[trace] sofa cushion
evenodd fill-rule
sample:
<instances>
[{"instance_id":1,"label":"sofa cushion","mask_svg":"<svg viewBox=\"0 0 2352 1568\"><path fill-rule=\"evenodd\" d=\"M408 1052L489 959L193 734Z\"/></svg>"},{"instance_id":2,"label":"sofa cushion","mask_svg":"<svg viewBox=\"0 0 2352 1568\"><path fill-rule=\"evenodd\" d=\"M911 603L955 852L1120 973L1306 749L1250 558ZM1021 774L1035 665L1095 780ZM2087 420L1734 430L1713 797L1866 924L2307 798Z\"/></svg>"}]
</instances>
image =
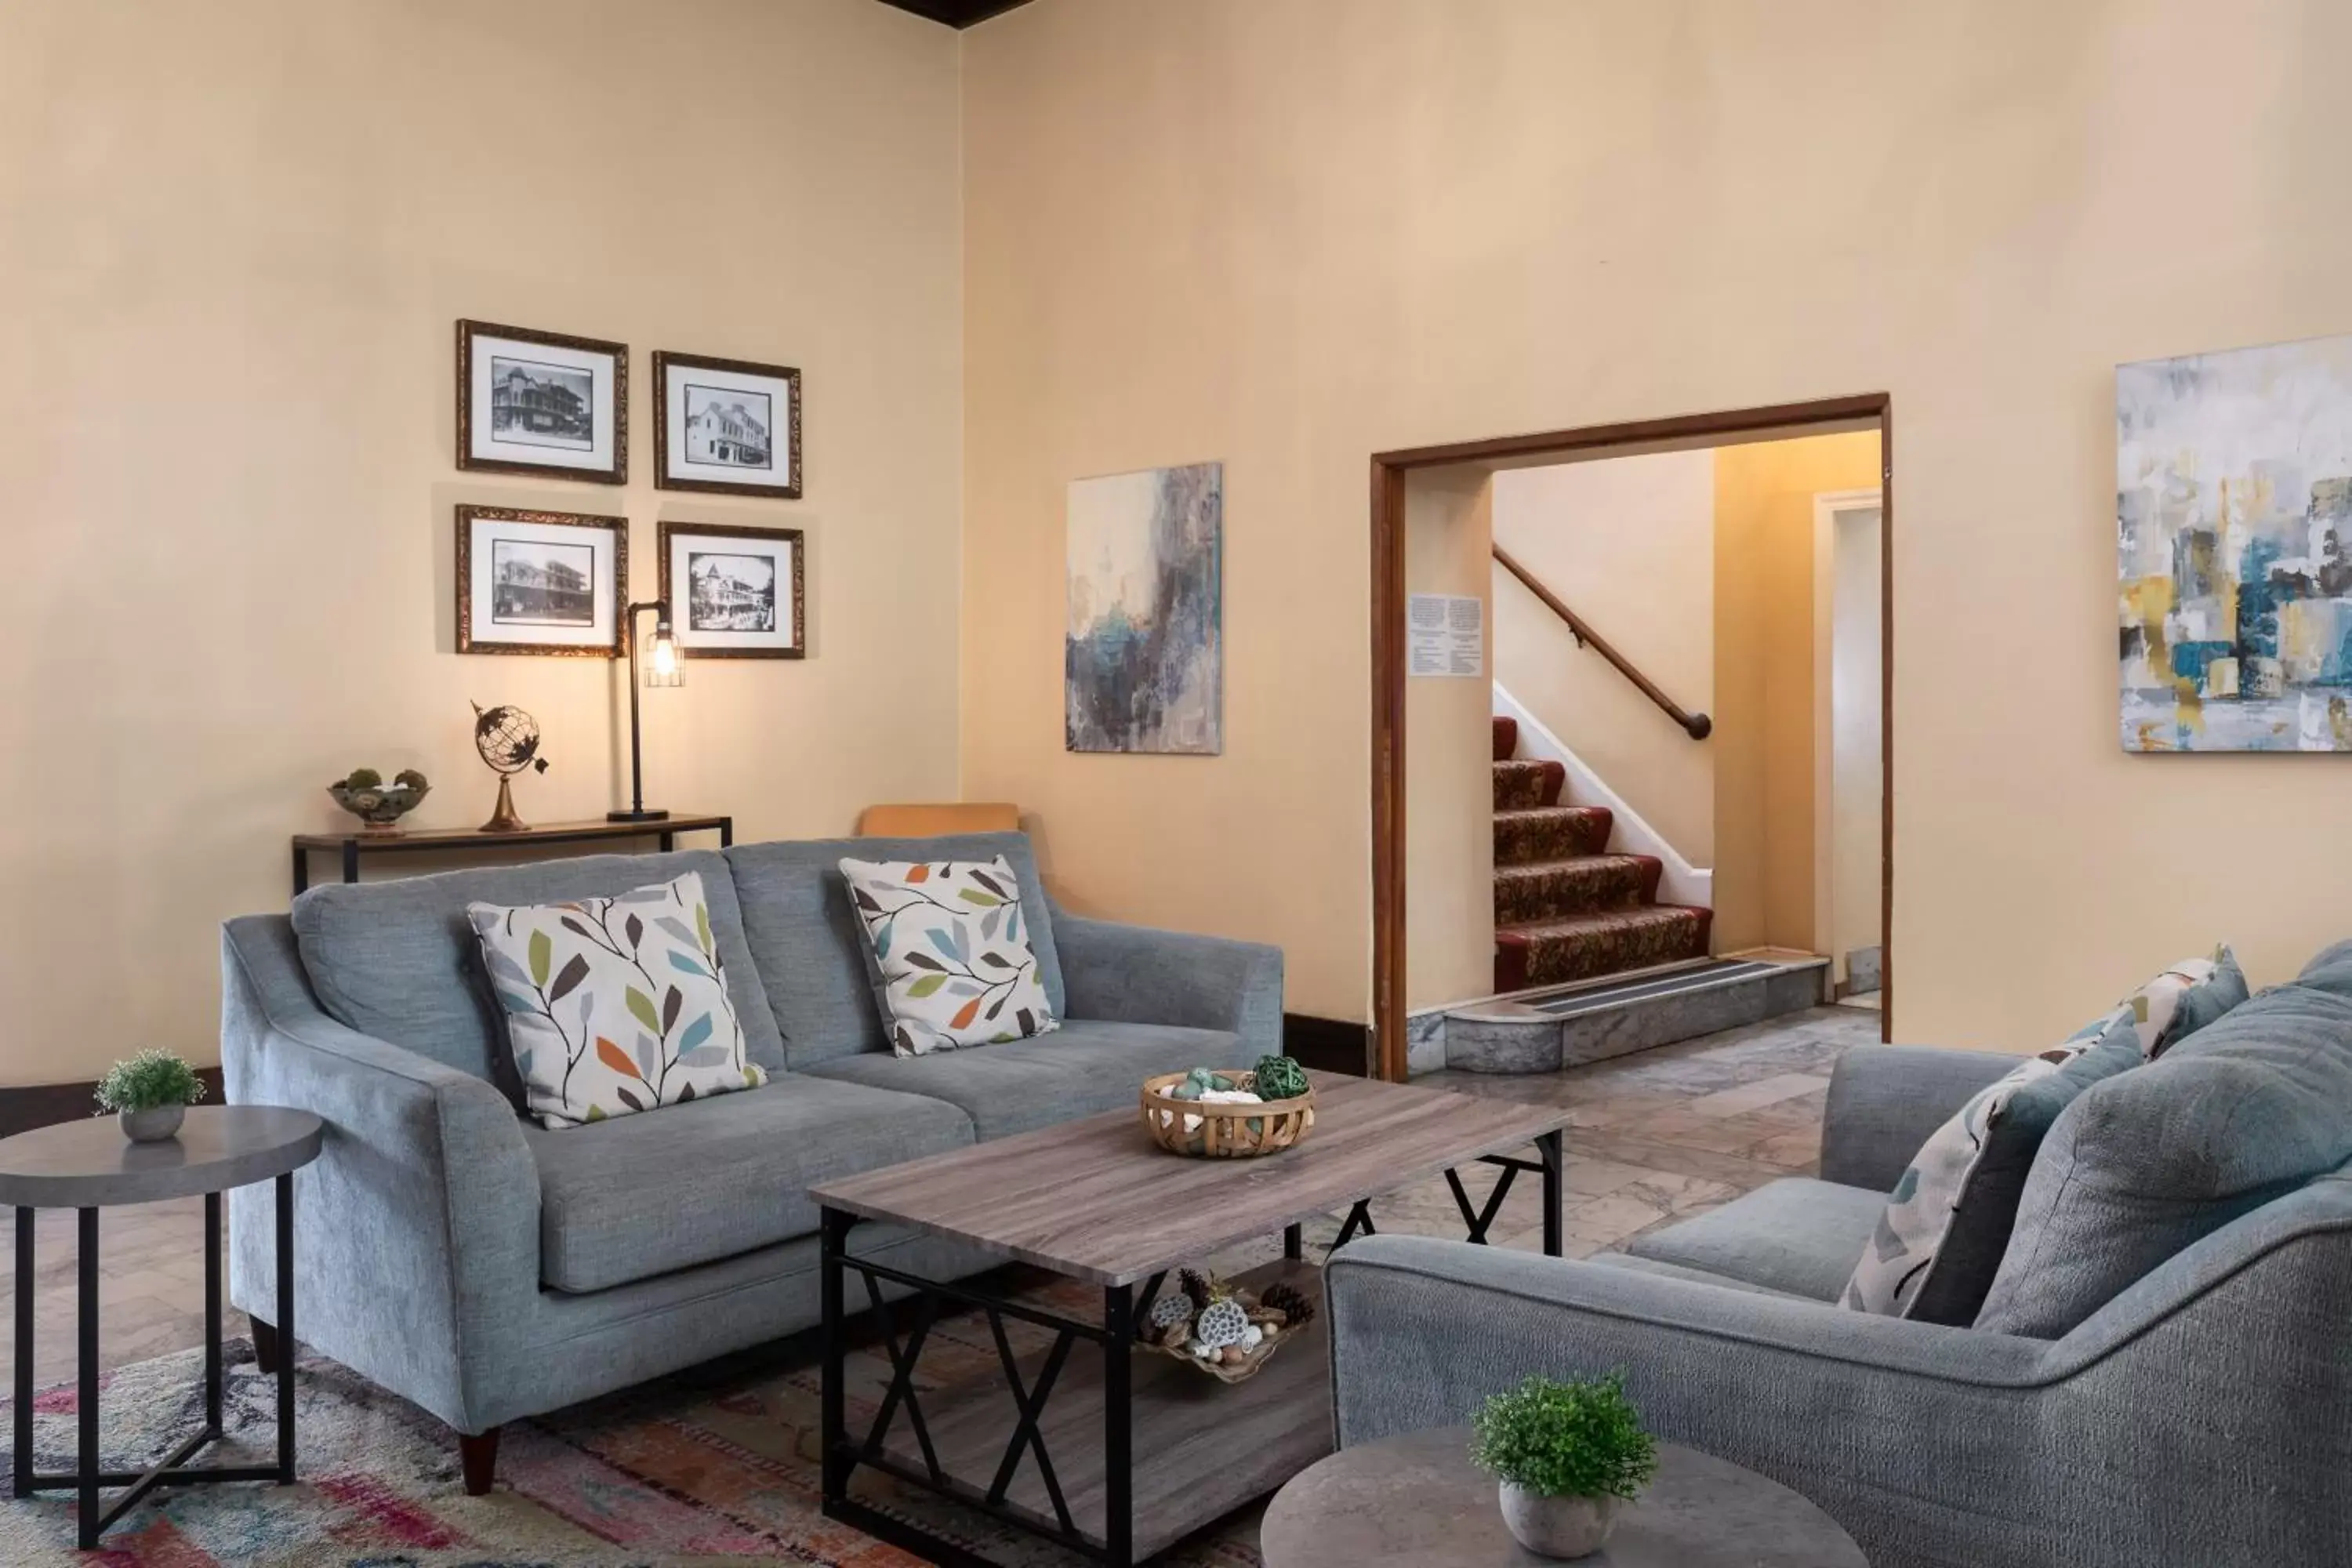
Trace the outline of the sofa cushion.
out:
<instances>
[{"instance_id":1,"label":"sofa cushion","mask_svg":"<svg viewBox=\"0 0 2352 1568\"><path fill-rule=\"evenodd\" d=\"M467 906L492 990L506 1011L512 1067L524 1090L527 1110L549 1128L562 1128L761 1086L766 1070L746 1059L743 1032L729 994L701 877L689 872L668 882L620 895L516 908L479 903Z\"/></svg>"},{"instance_id":2,"label":"sofa cushion","mask_svg":"<svg viewBox=\"0 0 2352 1568\"><path fill-rule=\"evenodd\" d=\"M877 862L845 857L839 864L862 927L894 1053L906 1056L1035 1037L1059 1026L1036 975L1035 953L1024 927L1019 879L1003 856L983 863L954 860Z\"/></svg>"},{"instance_id":3,"label":"sofa cushion","mask_svg":"<svg viewBox=\"0 0 2352 1568\"><path fill-rule=\"evenodd\" d=\"M2005 1252L2028 1174L2049 1128L2075 1097L2098 1080L2142 1064L2144 1043L2130 1011L2117 1011L2099 1034L2064 1043L2022 1062L2011 1072L1974 1096L1927 1139L1895 1188L1840 1300L1846 1309L1962 1327L1974 1322Z\"/></svg>"},{"instance_id":4,"label":"sofa cushion","mask_svg":"<svg viewBox=\"0 0 2352 1568\"><path fill-rule=\"evenodd\" d=\"M891 1048L872 985L866 941L837 863L845 858L883 860L1006 858L1021 883L1021 908L1036 960L1038 979L1056 1017L1067 1010L1049 909L1025 833L991 833L921 837L782 842L736 847L724 852L734 868L747 942L762 978L785 1057L795 1070L835 1058Z\"/></svg>"},{"instance_id":5,"label":"sofa cushion","mask_svg":"<svg viewBox=\"0 0 2352 1568\"><path fill-rule=\"evenodd\" d=\"M1109 1110L1138 1109L1144 1078L1199 1067L1244 1067L1248 1050L1233 1032L1093 1020L1067 1020L1055 1034L975 1049L900 1058L885 1051L835 1058L806 1069L808 1074L931 1097L953 1104L970 1117L980 1140L986 1141Z\"/></svg>"},{"instance_id":6,"label":"sofa cushion","mask_svg":"<svg viewBox=\"0 0 2352 1568\"><path fill-rule=\"evenodd\" d=\"M504 1018L486 983L466 906L476 901L511 906L614 896L692 872L701 875L713 930L752 1062L777 1070L784 1065L783 1044L746 939L730 867L719 853L704 851L665 855L581 857L375 882L313 888L294 900L290 915L303 965L323 1010L345 1026L499 1083L520 1100L520 1090L506 1059Z\"/></svg>"},{"instance_id":7,"label":"sofa cushion","mask_svg":"<svg viewBox=\"0 0 2352 1568\"><path fill-rule=\"evenodd\" d=\"M2324 971L2314 984L2274 986L2226 1014L2145 1066L2095 1085L2077 1098L2049 1132L2026 1184L2013 1236L1976 1326L2032 1338L2062 1337L2146 1273L2204 1236L2352 1159L2352 996L2337 994Z\"/></svg>"},{"instance_id":8,"label":"sofa cushion","mask_svg":"<svg viewBox=\"0 0 2352 1568\"><path fill-rule=\"evenodd\" d=\"M1777 1180L1727 1205L1665 1229L1637 1236L1625 1248L1633 1255L1824 1302L1834 1301L1843 1291L1885 1205L1885 1194L1806 1178Z\"/></svg>"},{"instance_id":9,"label":"sofa cushion","mask_svg":"<svg viewBox=\"0 0 2352 1568\"><path fill-rule=\"evenodd\" d=\"M971 1124L961 1111L938 1100L786 1073L761 1088L560 1131L525 1130L541 1184L541 1279L549 1288L582 1294L706 1263L816 1232L820 1213L806 1191L812 1184L971 1144Z\"/></svg>"},{"instance_id":10,"label":"sofa cushion","mask_svg":"<svg viewBox=\"0 0 2352 1568\"><path fill-rule=\"evenodd\" d=\"M1674 1279L1751 1294L1776 1297L1790 1300L1808 1300L1796 1294L1677 1264L1622 1252L1605 1252L1593 1255L1585 1261L1594 1265L1658 1278Z\"/></svg>"}]
</instances>

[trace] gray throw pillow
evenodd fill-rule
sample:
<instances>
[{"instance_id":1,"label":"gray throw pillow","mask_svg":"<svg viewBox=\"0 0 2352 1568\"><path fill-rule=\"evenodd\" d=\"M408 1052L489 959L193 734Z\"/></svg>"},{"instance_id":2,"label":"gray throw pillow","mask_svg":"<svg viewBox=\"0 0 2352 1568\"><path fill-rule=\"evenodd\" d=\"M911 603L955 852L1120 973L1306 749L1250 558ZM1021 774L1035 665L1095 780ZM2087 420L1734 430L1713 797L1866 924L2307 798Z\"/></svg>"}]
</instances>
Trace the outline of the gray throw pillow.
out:
<instances>
[{"instance_id":1,"label":"gray throw pillow","mask_svg":"<svg viewBox=\"0 0 2352 1568\"><path fill-rule=\"evenodd\" d=\"M1840 1302L1843 1307L1946 1325L1966 1326L1975 1321L2007 1248L2024 1186L2044 1138L2062 1112L2089 1086L2143 1063L2143 1047L2128 1011L2118 1011L2098 1033L2026 1059L2017 1069L1981 1091L1929 1139L1896 1186Z\"/></svg>"},{"instance_id":2,"label":"gray throw pillow","mask_svg":"<svg viewBox=\"0 0 2352 1568\"><path fill-rule=\"evenodd\" d=\"M2041 1339L2063 1336L2156 1266L2231 1221L2352 1159L2352 997L2324 987L2329 977L2314 973L2315 982L2271 988L2167 1049L2159 1060L2090 1087L2057 1119L2028 1178L2011 1241L1975 1327Z\"/></svg>"}]
</instances>

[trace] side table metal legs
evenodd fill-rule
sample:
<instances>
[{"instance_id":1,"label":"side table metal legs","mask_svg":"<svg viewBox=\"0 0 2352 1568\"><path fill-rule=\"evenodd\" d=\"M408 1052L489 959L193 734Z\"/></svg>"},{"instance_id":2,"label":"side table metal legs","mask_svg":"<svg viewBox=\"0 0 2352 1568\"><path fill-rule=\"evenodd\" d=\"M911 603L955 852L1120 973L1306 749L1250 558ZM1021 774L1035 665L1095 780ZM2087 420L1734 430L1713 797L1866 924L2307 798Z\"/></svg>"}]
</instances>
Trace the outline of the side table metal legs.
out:
<instances>
[{"instance_id":1,"label":"side table metal legs","mask_svg":"<svg viewBox=\"0 0 2352 1568\"><path fill-rule=\"evenodd\" d=\"M188 1466L188 1458L224 1433L223 1310L220 1252L222 1202L218 1192L205 1196L205 1425L144 1473L100 1470L99 1209L79 1209L77 1461L73 1474L37 1474L34 1444L34 1364L35 1213L30 1207L16 1207L13 1464L14 1494L21 1499L44 1491L72 1490L78 1494L78 1541L84 1551L97 1547L103 1533L158 1485L263 1480L289 1483L294 1479L295 1432L292 1336L294 1331L292 1176L275 1177L278 1329L286 1347L278 1375L278 1451L276 1464L250 1466ZM126 1489L101 1512L100 1489Z\"/></svg>"}]
</instances>

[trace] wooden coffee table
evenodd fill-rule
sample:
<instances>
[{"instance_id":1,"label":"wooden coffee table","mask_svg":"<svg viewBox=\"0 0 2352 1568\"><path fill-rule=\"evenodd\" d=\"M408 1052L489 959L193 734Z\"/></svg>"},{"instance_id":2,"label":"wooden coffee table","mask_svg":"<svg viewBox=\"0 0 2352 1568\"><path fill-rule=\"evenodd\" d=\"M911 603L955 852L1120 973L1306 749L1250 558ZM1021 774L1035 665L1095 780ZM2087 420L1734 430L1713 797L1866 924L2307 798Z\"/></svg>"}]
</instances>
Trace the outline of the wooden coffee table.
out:
<instances>
[{"instance_id":1,"label":"wooden coffee table","mask_svg":"<svg viewBox=\"0 0 2352 1568\"><path fill-rule=\"evenodd\" d=\"M850 1479L861 1466L951 1499L1118 1568L1128 1568L1284 1482L1330 1452L1331 1405L1323 1315L1244 1383L1228 1385L1137 1344L1137 1328L1170 1272L1244 1241L1282 1231L1285 1259L1238 1277L1255 1288L1282 1278L1320 1300L1320 1270L1303 1258L1302 1221L1346 1210L1337 1247L1371 1230L1370 1198L1443 1174L1448 1181L1473 1242L1485 1242L1512 1181L1524 1171L1541 1178L1544 1252L1561 1251L1562 1135L1568 1110L1316 1073L1317 1125L1296 1149L1255 1159L1189 1159L1159 1149L1134 1108L880 1170L812 1189L823 1210L823 1490L824 1513L940 1564L975 1563L974 1554L851 1498ZM1101 1288L1100 1318L1065 1317L971 1282L935 1281L848 1251L849 1232L861 1219L887 1222L962 1242ZM984 1312L998 1345L999 1374L918 1392L915 1372L926 1338L943 1306ZM861 1438L845 1423L846 1279L860 1276L892 1368L875 1421ZM1053 1331L1049 1351L1017 1358L1003 1331L1008 1318ZM913 1292L912 1318L902 1343L882 1305L886 1285ZM1483 1163L1502 1172L1483 1204L1474 1202L1458 1171ZM1100 1356L1071 1357L1078 1342L1100 1348Z\"/></svg>"}]
</instances>

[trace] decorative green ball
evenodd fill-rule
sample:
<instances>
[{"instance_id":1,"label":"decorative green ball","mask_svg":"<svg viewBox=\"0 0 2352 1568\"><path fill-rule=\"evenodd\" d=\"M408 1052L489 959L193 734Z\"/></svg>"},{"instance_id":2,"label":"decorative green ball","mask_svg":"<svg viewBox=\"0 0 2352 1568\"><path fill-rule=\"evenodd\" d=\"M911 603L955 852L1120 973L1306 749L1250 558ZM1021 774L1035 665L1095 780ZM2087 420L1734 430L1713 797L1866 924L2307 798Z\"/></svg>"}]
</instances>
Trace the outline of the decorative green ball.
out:
<instances>
[{"instance_id":1,"label":"decorative green ball","mask_svg":"<svg viewBox=\"0 0 2352 1568\"><path fill-rule=\"evenodd\" d=\"M379 772L371 768L362 767L353 770L343 782L346 787L354 791L381 788L383 779Z\"/></svg>"},{"instance_id":2,"label":"decorative green ball","mask_svg":"<svg viewBox=\"0 0 2352 1568\"><path fill-rule=\"evenodd\" d=\"M1306 1071L1295 1059L1284 1055L1268 1055L1258 1061L1255 1069L1255 1090L1263 1100L1271 1100L1297 1098L1307 1092L1309 1085Z\"/></svg>"}]
</instances>

